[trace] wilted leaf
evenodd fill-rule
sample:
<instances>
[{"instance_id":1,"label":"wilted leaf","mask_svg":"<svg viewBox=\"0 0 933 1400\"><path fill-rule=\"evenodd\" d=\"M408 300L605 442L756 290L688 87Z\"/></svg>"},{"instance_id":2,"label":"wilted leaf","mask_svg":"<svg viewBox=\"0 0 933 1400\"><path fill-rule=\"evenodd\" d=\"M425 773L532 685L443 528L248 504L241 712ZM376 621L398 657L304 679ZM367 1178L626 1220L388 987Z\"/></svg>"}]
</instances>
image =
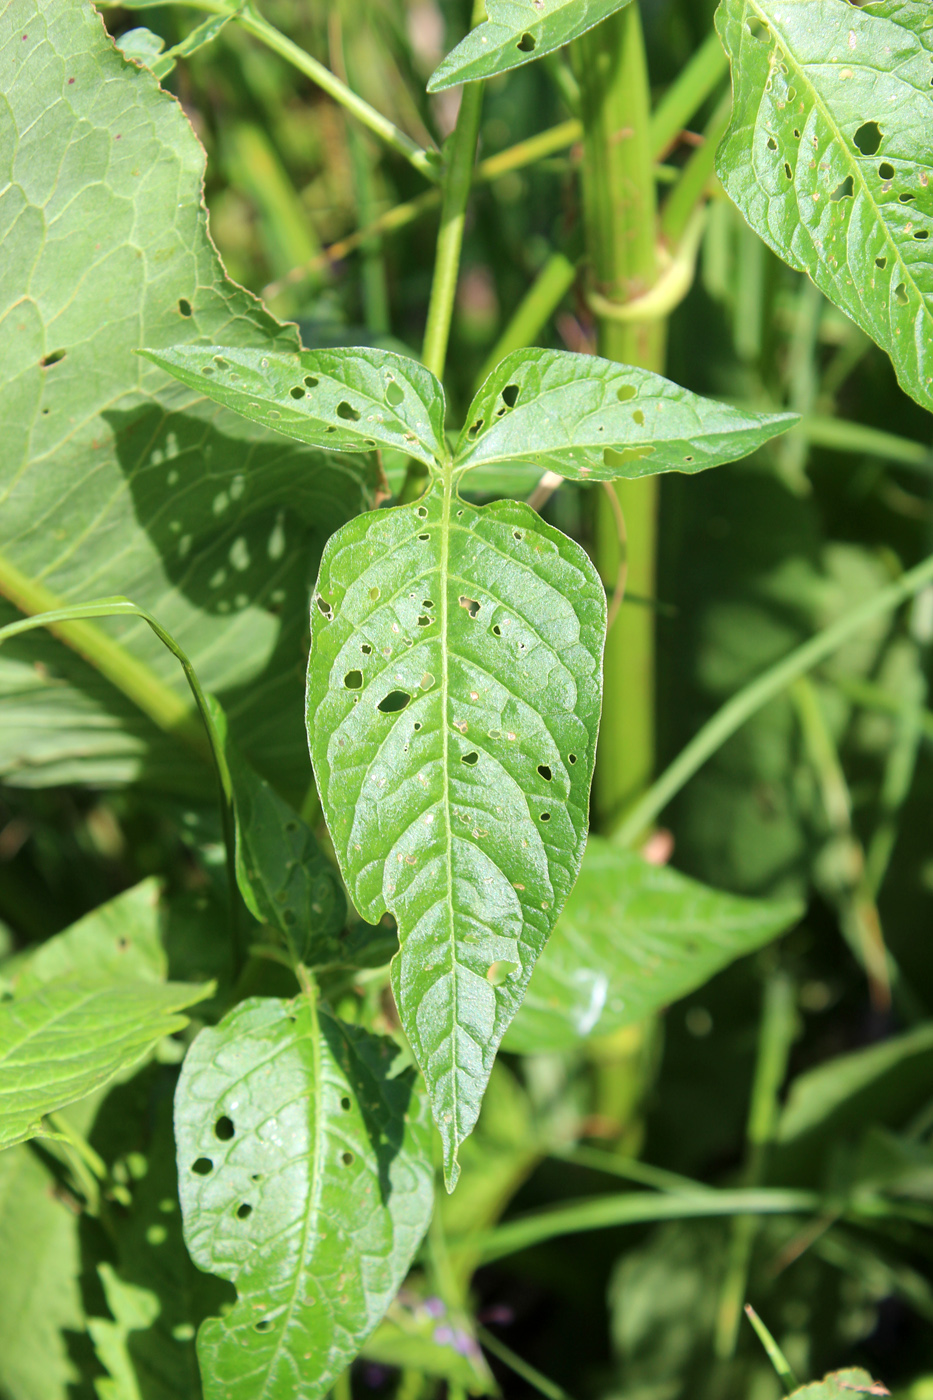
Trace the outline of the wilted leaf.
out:
<instances>
[{"instance_id":1,"label":"wilted leaf","mask_svg":"<svg viewBox=\"0 0 933 1400\"><path fill-rule=\"evenodd\" d=\"M802 906L794 901L770 902L743 899L712 890L666 867L652 866L633 853L591 835L576 886L534 972L525 1000L506 1036L505 1048L526 1053L569 1048L588 1036L606 1034L643 1019L696 988L734 960L757 949L791 926L802 914Z\"/></svg>"},{"instance_id":2,"label":"wilted leaf","mask_svg":"<svg viewBox=\"0 0 933 1400\"><path fill-rule=\"evenodd\" d=\"M514 351L497 366L475 397L456 448L455 463L457 471L492 462L527 462L579 481L632 478L668 471L692 473L748 455L798 421L793 414L764 415L704 399L646 370L590 356L558 351L534 349Z\"/></svg>"},{"instance_id":3,"label":"wilted leaf","mask_svg":"<svg viewBox=\"0 0 933 1400\"><path fill-rule=\"evenodd\" d=\"M203 1323L197 1340L206 1400L312 1400L325 1394L385 1313L402 1282L431 1215L433 1188L429 1126L412 1069L390 1078L397 1046L339 1021L301 996L292 1003L266 999L243 1002L215 1029L202 1031L186 1058L176 1097L176 1135L186 1242L198 1267L234 1281L240 1298L229 1314Z\"/></svg>"},{"instance_id":4,"label":"wilted leaf","mask_svg":"<svg viewBox=\"0 0 933 1400\"><path fill-rule=\"evenodd\" d=\"M437 92L461 83L489 78L531 61L563 46L627 4L630 0L489 0L487 7L488 19L474 29L442 62L430 79L428 92Z\"/></svg>"},{"instance_id":5,"label":"wilted leaf","mask_svg":"<svg viewBox=\"0 0 933 1400\"><path fill-rule=\"evenodd\" d=\"M447 1181L456 1181L456 1149L474 1124L499 1042L524 993L531 971L576 876L583 850L600 702L600 668L605 620L605 593L583 549L542 522L528 507L508 501L477 510L438 480L418 503L361 517L336 534L327 546L312 606L312 648L308 682L308 725L315 772L336 851L357 908L373 924L388 909L398 921L401 950L393 965L393 984L401 1019L426 1078L444 1144Z\"/></svg>"},{"instance_id":6,"label":"wilted leaf","mask_svg":"<svg viewBox=\"0 0 933 1400\"><path fill-rule=\"evenodd\" d=\"M716 18L720 34L733 63L735 96L733 120L717 159L723 185L753 228L780 256L812 280L891 356L902 387L926 408L933 408L933 59L926 5L881 4L864 8L821 0L723 0Z\"/></svg>"}]
</instances>

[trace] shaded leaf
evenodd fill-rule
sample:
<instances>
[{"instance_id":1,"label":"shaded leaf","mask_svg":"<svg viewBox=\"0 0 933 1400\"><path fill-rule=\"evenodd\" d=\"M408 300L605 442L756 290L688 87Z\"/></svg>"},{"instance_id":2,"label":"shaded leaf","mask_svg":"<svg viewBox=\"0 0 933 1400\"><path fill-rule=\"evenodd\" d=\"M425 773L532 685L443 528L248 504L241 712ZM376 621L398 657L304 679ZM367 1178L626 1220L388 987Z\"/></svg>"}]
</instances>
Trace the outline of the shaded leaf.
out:
<instances>
[{"instance_id":1,"label":"shaded leaf","mask_svg":"<svg viewBox=\"0 0 933 1400\"><path fill-rule=\"evenodd\" d=\"M606 596L584 550L545 524L527 506L503 501L478 510L458 499L451 485L436 481L419 503L360 517L328 542L312 605L312 647L308 681L308 726L316 778L342 871L358 910L373 924L388 909L398 922L400 947L391 976L401 1019L427 1082L444 1147L448 1184L456 1182L456 1150L476 1119L498 1044L523 995L534 963L575 880L582 856L600 702Z\"/></svg>"},{"instance_id":2,"label":"shaded leaf","mask_svg":"<svg viewBox=\"0 0 933 1400\"><path fill-rule=\"evenodd\" d=\"M125 1282L107 1262L98 1265L98 1274L112 1319L89 1318L87 1326L98 1360L107 1369L108 1377L94 1381L99 1400L142 1400L142 1394L130 1355L128 1342L132 1332L148 1329L158 1317L160 1302L156 1294L149 1289Z\"/></svg>"},{"instance_id":3,"label":"shaded leaf","mask_svg":"<svg viewBox=\"0 0 933 1400\"><path fill-rule=\"evenodd\" d=\"M854 1367L827 1374L822 1381L801 1386L791 1393L795 1400L853 1400L853 1396L886 1396L891 1394L884 1385L873 1380L870 1374L862 1368Z\"/></svg>"},{"instance_id":4,"label":"shaded leaf","mask_svg":"<svg viewBox=\"0 0 933 1400\"><path fill-rule=\"evenodd\" d=\"M308 586L324 538L371 500L372 468L362 460L313 454L202 400L132 353L136 349L204 340L296 352L297 333L274 322L256 299L227 280L209 237L201 193L205 156L175 98L160 91L153 75L122 58L90 5L14 0L5 8L0 60L0 394L5 408L0 423L0 574L5 595L25 601L37 580L65 603L128 591L183 641L206 687L220 695L253 760L287 789L300 771L304 748L298 702ZM213 793L213 777L85 661L53 638L34 636L9 643L0 659L0 773L16 783L121 782L140 777L173 791ZM160 682L188 698L177 665L143 623L130 618L99 624ZM4 601L0 623L19 615Z\"/></svg>"},{"instance_id":5,"label":"shaded leaf","mask_svg":"<svg viewBox=\"0 0 933 1400\"><path fill-rule=\"evenodd\" d=\"M727 191L756 232L786 261L804 273L890 355L902 387L926 408L933 408L933 65L925 5L886 5L864 8L816 0L723 0L716 18L720 34L733 63L735 95L732 123L719 152L717 170Z\"/></svg>"},{"instance_id":6,"label":"shaded leaf","mask_svg":"<svg viewBox=\"0 0 933 1400\"><path fill-rule=\"evenodd\" d=\"M505 1038L505 1048L525 1053L567 1049L592 1035L603 1035L642 1020L695 989L734 960L764 945L796 922L804 907L795 901L768 902L743 899L708 888L667 867L652 866L633 853L591 835L576 886L534 972L525 1000Z\"/></svg>"},{"instance_id":7,"label":"shaded leaf","mask_svg":"<svg viewBox=\"0 0 933 1400\"><path fill-rule=\"evenodd\" d=\"M446 457L444 422L446 409L443 389L433 374L418 362L385 350L363 348L304 351L295 354L201 346L142 351L143 355L190 387L257 423L312 446L350 452L366 452L377 446L403 451L430 466Z\"/></svg>"},{"instance_id":8,"label":"shaded leaf","mask_svg":"<svg viewBox=\"0 0 933 1400\"><path fill-rule=\"evenodd\" d=\"M432 1212L433 1186L429 1127L412 1068L389 1078L398 1049L393 1043L341 1022L303 997L290 1002L262 998L241 1003L216 1029L202 1031L185 1060L176 1096L175 1123L185 1238L196 1265L234 1282L240 1299L230 1313L203 1323L197 1340L206 1400L310 1400L325 1393L381 1319L403 1280Z\"/></svg>"},{"instance_id":9,"label":"shaded leaf","mask_svg":"<svg viewBox=\"0 0 933 1400\"><path fill-rule=\"evenodd\" d=\"M140 1062L161 1038L185 1027L188 1018L177 1013L209 995L213 987L126 981L108 982L52 981L27 995L0 1003L0 1149L40 1133L42 1116L83 1098Z\"/></svg>"},{"instance_id":10,"label":"shaded leaf","mask_svg":"<svg viewBox=\"0 0 933 1400\"><path fill-rule=\"evenodd\" d=\"M627 4L630 0L489 0L487 7L488 20L477 26L443 61L429 80L428 92L437 92L464 82L486 79L524 64L560 48Z\"/></svg>"},{"instance_id":11,"label":"shaded leaf","mask_svg":"<svg viewBox=\"0 0 933 1400\"><path fill-rule=\"evenodd\" d=\"M763 415L702 398L648 371L591 356L559 351L534 349L514 351L495 368L474 399L455 451L456 470L497 462L533 462L536 466L579 481L633 478L668 471L692 473L748 455L798 421L794 414Z\"/></svg>"}]
</instances>

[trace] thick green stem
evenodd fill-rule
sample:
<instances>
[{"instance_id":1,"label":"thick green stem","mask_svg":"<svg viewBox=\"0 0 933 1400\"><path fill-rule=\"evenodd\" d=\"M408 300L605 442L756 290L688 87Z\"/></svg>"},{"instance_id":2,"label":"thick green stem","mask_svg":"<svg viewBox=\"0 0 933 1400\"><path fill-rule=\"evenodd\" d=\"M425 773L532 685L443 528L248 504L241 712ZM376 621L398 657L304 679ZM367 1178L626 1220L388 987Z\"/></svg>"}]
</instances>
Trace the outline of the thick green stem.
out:
<instances>
[{"instance_id":1,"label":"thick green stem","mask_svg":"<svg viewBox=\"0 0 933 1400\"><path fill-rule=\"evenodd\" d=\"M649 85L638 5L633 4L574 42L573 57L580 86L584 137L582 180L585 231L594 289L610 302L624 303L650 290L658 279L657 218ZM648 608L623 608L607 640L604 673L604 710L593 792L595 822L598 827L621 804L636 798L651 779L654 760L654 616ZM628 539L628 581L634 593L653 598L655 588L658 489L655 478L614 484L625 517ZM599 322L599 352L607 358L657 371L664 367L665 321L620 322L604 315ZM619 547L616 514L601 491L595 505L595 561L607 585L616 579Z\"/></svg>"}]
</instances>

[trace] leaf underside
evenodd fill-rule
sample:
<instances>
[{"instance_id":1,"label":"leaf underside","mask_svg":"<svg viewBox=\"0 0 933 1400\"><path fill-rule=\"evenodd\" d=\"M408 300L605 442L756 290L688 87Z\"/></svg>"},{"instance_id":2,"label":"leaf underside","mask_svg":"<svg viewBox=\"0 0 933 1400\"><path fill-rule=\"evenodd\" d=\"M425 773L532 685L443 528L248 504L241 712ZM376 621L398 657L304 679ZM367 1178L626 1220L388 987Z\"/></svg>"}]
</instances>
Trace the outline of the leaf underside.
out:
<instances>
[{"instance_id":1,"label":"leaf underside","mask_svg":"<svg viewBox=\"0 0 933 1400\"><path fill-rule=\"evenodd\" d=\"M399 1013L428 1087L443 1142L448 1185L457 1181L456 1150L476 1119L499 1041L520 1003L534 964L574 883L583 853L600 706L605 590L583 550L515 501L475 509L438 478L418 503L361 517L338 531L326 548L312 605L312 647L308 679L308 729L316 777L340 865L358 910L373 923L388 909L398 921L400 948L391 972Z\"/></svg>"},{"instance_id":2,"label":"leaf underside","mask_svg":"<svg viewBox=\"0 0 933 1400\"><path fill-rule=\"evenodd\" d=\"M726 190L758 235L793 267L810 275L814 283L890 355L902 387L926 408L933 409L933 43L929 7L890 0L860 9L837 0L722 0L716 22L733 65L735 94L733 120L719 152L717 170Z\"/></svg>"},{"instance_id":3,"label":"leaf underside","mask_svg":"<svg viewBox=\"0 0 933 1400\"><path fill-rule=\"evenodd\" d=\"M522 1053L567 1050L591 1035L605 1035L646 1018L701 985L730 962L757 949L791 926L803 912L798 902L746 900L708 888L670 868L652 866L633 853L591 835L578 880L562 916L537 965L521 1008L505 1037L504 1048Z\"/></svg>"},{"instance_id":4,"label":"leaf underside","mask_svg":"<svg viewBox=\"0 0 933 1400\"><path fill-rule=\"evenodd\" d=\"M488 0L487 9L488 19L477 27L443 60L430 79L427 91L438 92L460 83L490 78L550 53L566 44L628 4L631 0Z\"/></svg>"},{"instance_id":5,"label":"leaf underside","mask_svg":"<svg viewBox=\"0 0 933 1400\"><path fill-rule=\"evenodd\" d=\"M390 1079L396 1045L343 1023L300 998L292 1002L256 998L239 1004L217 1028L203 1031L186 1057L176 1096L175 1118L181 1200L188 1248L197 1266L234 1282L239 1300L226 1316L203 1323L197 1340L206 1400L313 1400L325 1394L384 1314L402 1282L430 1218L433 1196L429 1119L412 1068Z\"/></svg>"}]
</instances>

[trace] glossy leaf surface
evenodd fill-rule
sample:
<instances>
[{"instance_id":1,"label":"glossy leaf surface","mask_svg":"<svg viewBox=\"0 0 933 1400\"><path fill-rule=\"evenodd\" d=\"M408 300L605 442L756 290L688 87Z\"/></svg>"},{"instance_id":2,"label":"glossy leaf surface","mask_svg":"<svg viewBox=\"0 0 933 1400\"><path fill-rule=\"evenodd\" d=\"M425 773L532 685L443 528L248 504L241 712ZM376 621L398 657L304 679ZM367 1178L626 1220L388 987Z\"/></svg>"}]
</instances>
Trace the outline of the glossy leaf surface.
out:
<instances>
[{"instance_id":1,"label":"glossy leaf surface","mask_svg":"<svg viewBox=\"0 0 933 1400\"><path fill-rule=\"evenodd\" d=\"M535 348L513 352L496 367L474 399L456 449L455 463L458 470L495 462L532 462L539 467L581 481L639 477L665 471L694 472L748 455L798 421L792 414L763 415L704 399L648 371L591 356Z\"/></svg>"},{"instance_id":2,"label":"glossy leaf surface","mask_svg":"<svg viewBox=\"0 0 933 1400\"><path fill-rule=\"evenodd\" d=\"M734 960L757 949L794 924L803 909L796 901L767 902L742 899L713 890L669 868L652 866L633 853L591 835L577 884L536 968L522 1006L506 1037L505 1048L525 1053L569 1049L591 1035L603 1035L646 1018L697 987Z\"/></svg>"},{"instance_id":3,"label":"glossy leaf surface","mask_svg":"<svg viewBox=\"0 0 933 1400\"><path fill-rule=\"evenodd\" d=\"M28 995L0 1003L0 1149L40 1133L42 1116L81 1099L139 1062L162 1037L185 1027L188 1018L177 1013L208 996L212 985L195 986L128 981L108 982L68 981L52 982Z\"/></svg>"},{"instance_id":4,"label":"glossy leaf surface","mask_svg":"<svg viewBox=\"0 0 933 1400\"><path fill-rule=\"evenodd\" d=\"M444 432L445 402L442 388L433 374L414 360L383 350L363 348L307 351L285 355L268 350L232 350L227 347L179 347L158 352L147 350L142 354L186 384L254 422L315 447L348 452L366 452L377 446L400 450L431 466L446 455Z\"/></svg>"},{"instance_id":5,"label":"glossy leaf surface","mask_svg":"<svg viewBox=\"0 0 933 1400\"><path fill-rule=\"evenodd\" d=\"M365 515L338 532L327 545L312 606L312 647L308 684L308 726L315 772L338 858L356 906L373 923L388 909L399 923L400 952L393 964L393 986L402 1021L427 1082L444 1144L448 1183L456 1181L456 1148L473 1126L499 1042L522 997L534 964L571 889L582 858L599 713L605 593L585 552L518 502L499 502L480 510L460 500L450 485L437 480L417 504Z\"/></svg>"},{"instance_id":6,"label":"glossy leaf surface","mask_svg":"<svg viewBox=\"0 0 933 1400\"><path fill-rule=\"evenodd\" d=\"M4 7L0 43L0 508L0 573L5 597L18 597L18 579L41 584L65 603L127 591L181 639L206 687L228 701L232 728L259 767L289 790L304 759L300 704L307 591L324 538L371 500L367 462L312 452L214 406L133 353L142 344L156 348L200 341L297 352L297 334L275 322L256 299L227 279L209 238L203 201L204 153L178 103L149 72L122 58L90 4L16 0ZM141 777L158 788L213 796L213 777L86 661L48 635L9 642L0 656L0 774L30 787L84 781L107 785ZM100 623L161 684L188 698L177 663L138 618ZM2 601L0 624L20 615L12 604Z\"/></svg>"},{"instance_id":7,"label":"glossy leaf surface","mask_svg":"<svg viewBox=\"0 0 933 1400\"><path fill-rule=\"evenodd\" d=\"M437 92L458 84L493 77L558 49L625 6L630 0L489 0L487 7L488 19L474 29L443 61L431 77L428 87L429 92Z\"/></svg>"},{"instance_id":8,"label":"glossy leaf surface","mask_svg":"<svg viewBox=\"0 0 933 1400\"><path fill-rule=\"evenodd\" d=\"M733 63L735 94L734 117L717 159L723 185L753 228L782 258L804 273L890 355L902 387L926 408L933 408L933 49L928 6L892 3L858 7L824 0L723 0L716 19L720 34Z\"/></svg>"},{"instance_id":9,"label":"glossy leaf surface","mask_svg":"<svg viewBox=\"0 0 933 1400\"><path fill-rule=\"evenodd\" d=\"M187 1055L177 1092L175 1115L181 1197L187 1245L198 1267L235 1282L239 1297L231 1312L202 1324L198 1343L206 1400L308 1400L324 1395L383 1316L401 1284L430 1218L433 1196L429 1119L412 1068L389 1078L397 1046L339 1021L302 997L290 1002L267 999L242 1002L217 1028L203 1031Z\"/></svg>"}]
</instances>

